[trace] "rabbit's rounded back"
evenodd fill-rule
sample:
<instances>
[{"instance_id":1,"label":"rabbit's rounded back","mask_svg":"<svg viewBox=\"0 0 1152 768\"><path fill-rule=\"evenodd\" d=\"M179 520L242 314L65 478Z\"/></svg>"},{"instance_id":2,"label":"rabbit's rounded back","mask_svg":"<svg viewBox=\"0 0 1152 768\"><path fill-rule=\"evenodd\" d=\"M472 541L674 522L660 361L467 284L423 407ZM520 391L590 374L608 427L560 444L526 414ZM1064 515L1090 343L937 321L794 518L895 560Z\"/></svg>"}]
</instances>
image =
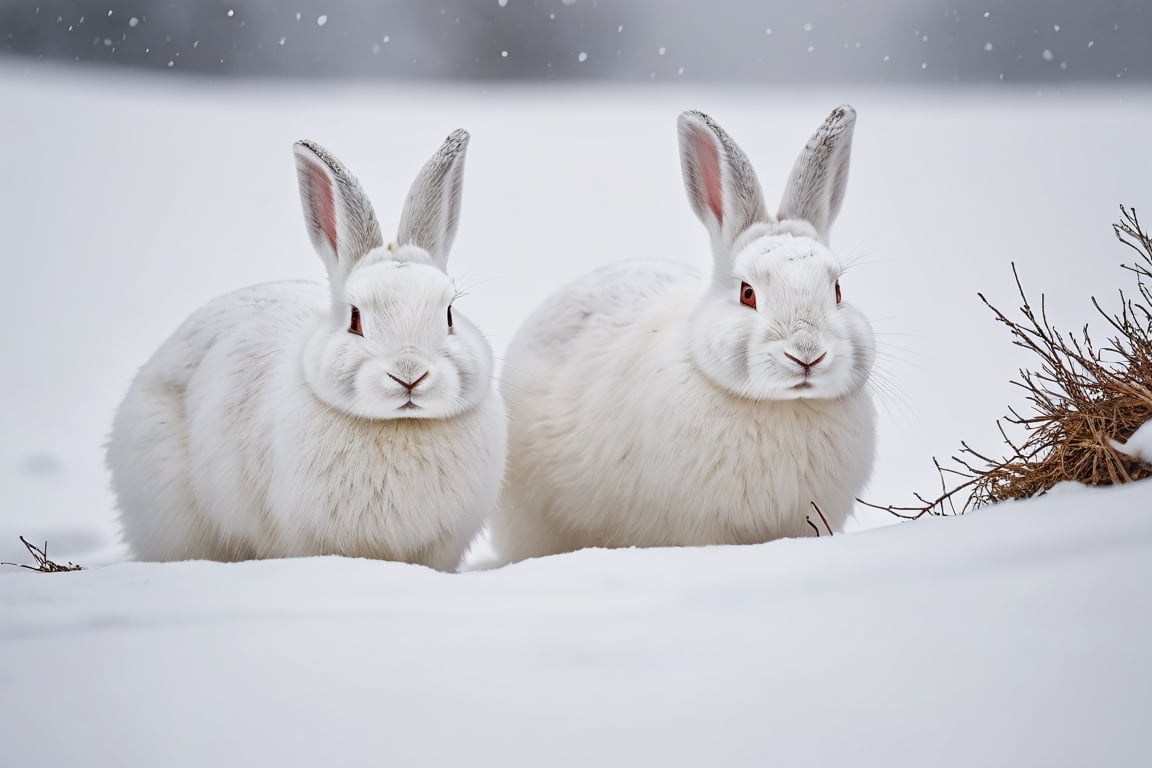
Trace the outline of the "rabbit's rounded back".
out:
<instances>
[{"instance_id":1,"label":"rabbit's rounded back","mask_svg":"<svg viewBox=\"0 0 1152 768\"><path fill-rule=\"evenodd\" d=\"M875 355L872 331L865 316L844 299L840 264L828 245L829 230L843 201L855 113L843 106L831 114L796 160L778 216L768 213L754 170L740 148L713 120L700 112L685 112L679 120L682 171L691 206L710 234L713 256L712 276L704 281L660 262L623 262L592 273L549 298L518 332L507 353L503 391L509 408L510 442L505 497L493 526L496 543L509 560L589 546L749 543L811 532L805 521L816 504L835 526L843 523L871 470L874 447L874 415L867 384Z\"/></svg>"},{"instance_id":2,"label":"rabbit's rounded back","mask_svg":"<svg viewBox=\"0 0 1152 768\"><path fill-rule=\"evenodd\" d=\"M354 177L329 153L312 142L299 142L294 150L308 234L329 275L328 287L301 281L252 286L215 300L193 314L140 371L118 413L109 443L108 458L127 542L140 559L218 559L339 554L411 561L446 569L454 567L496 502L506 441L503 408L492 386L492 355L486 340L453 304L457 294L444 270L458 219L467 134L457 130L423 168L409 192L396 240L385 245L371 205Z\"/></svg>"}]
</instances>

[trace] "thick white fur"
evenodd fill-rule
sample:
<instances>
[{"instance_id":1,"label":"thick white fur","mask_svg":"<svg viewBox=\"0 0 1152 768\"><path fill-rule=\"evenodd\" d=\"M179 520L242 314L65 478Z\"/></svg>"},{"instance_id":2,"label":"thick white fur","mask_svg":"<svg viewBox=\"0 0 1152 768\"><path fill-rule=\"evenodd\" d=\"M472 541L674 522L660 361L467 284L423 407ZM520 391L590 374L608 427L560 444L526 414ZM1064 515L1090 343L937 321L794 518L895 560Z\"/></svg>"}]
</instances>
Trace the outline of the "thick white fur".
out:
<instances>
[{"instance_id":1,"label":"thick white fur","mask_svg":"<svg viewBox=\"0 0 1152 768\"><path fill-rule=\"evenodd\" d=\"M383 246L371 207L355 179L324 149L304 141L295 146L302 198L310 235L328 271L331 285L289 281L252 286L219 298L194 313L140 370L116 416L107 454L125 537L137 558L145 560L215 559L224 560L333 554L389 559L453 570L496 504L502 475L506 438L503 406L492 385L492 355L486 341L458 310L449 329L446 314L456 292L443 270L456 226L467 134L457 130L421 172L410 192L397 243ZM363 336L350 333L350 305L360 310ZM428 376L409 392L406 386L427 370Z\"/></svg>"},{"instance_id":2,"label":"thick white fur","mask_svg":"<svg viewBox=\"0 0 1152 768\"><path fill-rule=\"evenodd\" d=\"M515 335L507 355L502 385L509 416L509 457L503 501L493 522L494 544L506 560L516 560L592 546L608 547L756 543L780 537L814 535L806 517L823 526L811 505L815 502L833 527L841 528L871 471L874 451L874 410L866 383L874 360L874 336L865 317L848 303L836 302L836 281L843 269L827 245L829 229L843 200L854 115L849 106L834 111L797 160L778 218L767 214L753 169L735 143L707 116L692 111L680 117L681 154L690 203L712 235L714 266L710 281L663 262L627 261L592 273L549 298ZM756 290L756 309L739 303L744 281Z\"/></svg>"}]
</instances>

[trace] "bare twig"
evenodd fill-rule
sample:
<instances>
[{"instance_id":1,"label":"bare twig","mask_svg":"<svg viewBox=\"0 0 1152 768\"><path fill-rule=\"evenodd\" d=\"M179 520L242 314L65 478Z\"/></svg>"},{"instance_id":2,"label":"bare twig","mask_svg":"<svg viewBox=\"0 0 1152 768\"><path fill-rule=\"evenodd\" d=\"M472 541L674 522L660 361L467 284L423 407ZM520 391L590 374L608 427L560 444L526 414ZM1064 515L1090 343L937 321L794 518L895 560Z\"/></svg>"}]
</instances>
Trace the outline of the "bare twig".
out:
<instances>
[{"instance_id":1,"label":"bare twig","mask_svg":"<svg viewBox=\"0 0 1152 768\"><path fill-rule=\"evenodd\" d=\"M8 565L45 573L72 572L82 570L81 566L69 562L65 565L61 565L50 560L47 554L47 541L42 547L38 547L27 540L21 535L20 540L36 562L36 565L32 565L4 562L0 562L0 565Z\"/></svg>"},{"instance_id":2,"label":"bare twig","mask_svg":"<svg viewBox=\"0 0 1152 768\"><path fill-rule=\"evenodd\" d=\"M825 516L815 501L810 501L810 504L819 516L829 536L833 536L833 532Z\"/></svg>"}]
</instances>

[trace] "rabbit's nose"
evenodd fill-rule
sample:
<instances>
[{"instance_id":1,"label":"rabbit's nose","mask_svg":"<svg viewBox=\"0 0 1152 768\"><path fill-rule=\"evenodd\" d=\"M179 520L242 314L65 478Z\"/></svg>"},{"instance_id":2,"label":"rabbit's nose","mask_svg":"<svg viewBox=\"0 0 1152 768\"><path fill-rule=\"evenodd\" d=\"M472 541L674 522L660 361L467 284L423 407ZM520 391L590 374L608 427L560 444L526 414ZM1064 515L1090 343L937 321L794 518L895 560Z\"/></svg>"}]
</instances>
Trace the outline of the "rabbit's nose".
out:
<instances>
[{"instance_id":1,"label":"rabbit's nose","mask_svg":"<svg viewBox=\"0 0 1152 768\"><path fill-rule=\"evenodd\" d=\"M806 374L811 372L811 369L817 365L827 357L827 350L815 358L808 361L807 362L787 352L783 353L786 357L804 368Z\"/></svg>"},{"instance_id":2,"label":"rabbit's nose","mask_svg":"<svg viewBox=\"0 0 1152 768\"><path fill-rule=\"evenodd\" d=\"M410 392L414 390L418 386L429 376L430 371L425 371L423 374L409 381L406 381L390 373L387 374L391 379L407 389Z\"/></svg>"}]
</instances>

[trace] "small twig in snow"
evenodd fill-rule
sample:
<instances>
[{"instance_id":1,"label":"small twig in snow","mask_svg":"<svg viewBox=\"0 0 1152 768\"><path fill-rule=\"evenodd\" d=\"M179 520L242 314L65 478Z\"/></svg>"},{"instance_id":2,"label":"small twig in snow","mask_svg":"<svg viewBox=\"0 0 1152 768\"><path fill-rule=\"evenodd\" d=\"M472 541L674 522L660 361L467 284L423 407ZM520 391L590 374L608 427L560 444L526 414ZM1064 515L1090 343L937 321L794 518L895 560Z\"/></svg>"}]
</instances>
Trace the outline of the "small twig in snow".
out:
<instances>
[{"instance_id":1,"label":"small twig in snow","mask_svg":"<svg viewBox=\"0 0 1152 768\"><path fill-rule=\"evenodd\" d=\"M44 573L72 572L82 570L81 566L69 562L65 565L61 565L50 560L47 555L47 541L42 547L38 547L27 540L21 535L20 540L36 562L36 565L20 564L0 561L0 565L8 565Z\"/></svg>"},{"instance_id":2,"label":"small twig in snow","mask_svg":"<svg viewBox=\"0 0 1152 768\"><path fill-rule=\"evenodd\" d=\"M825 516L818 506L814 501L810 501L810 503L819 516L825 527L830 537L834 534Z\"/></svg>"}]
</instances>

